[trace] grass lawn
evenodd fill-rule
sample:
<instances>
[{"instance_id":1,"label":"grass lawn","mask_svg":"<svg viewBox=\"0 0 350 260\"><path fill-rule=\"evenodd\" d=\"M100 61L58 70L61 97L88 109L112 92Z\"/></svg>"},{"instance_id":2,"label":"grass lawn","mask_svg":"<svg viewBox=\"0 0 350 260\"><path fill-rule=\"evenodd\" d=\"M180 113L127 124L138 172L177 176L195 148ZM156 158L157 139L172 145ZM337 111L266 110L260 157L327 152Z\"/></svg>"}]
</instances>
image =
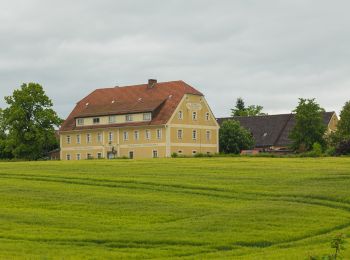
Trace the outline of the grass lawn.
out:
<instances>
[{"instance_id":1,"label":"grass lawn","mask_svg":"<svg viewBox=\"0 0 350 260\"><path fill-rule=\"evenodd\" d=\"M77 258L99 259L104 258L124 258L253 259L307 259L308 255L330 253L330 239L339 233L345 233L350 241L350 158L299 158L291 159L269 158L204 158L182 159L171 159L58 162L38 162L0 163L0 259L26 258L43 259L62 258L66 259ZM350 242L343 254L346 259L350 259Z\"/></svg>"}]
</instances>

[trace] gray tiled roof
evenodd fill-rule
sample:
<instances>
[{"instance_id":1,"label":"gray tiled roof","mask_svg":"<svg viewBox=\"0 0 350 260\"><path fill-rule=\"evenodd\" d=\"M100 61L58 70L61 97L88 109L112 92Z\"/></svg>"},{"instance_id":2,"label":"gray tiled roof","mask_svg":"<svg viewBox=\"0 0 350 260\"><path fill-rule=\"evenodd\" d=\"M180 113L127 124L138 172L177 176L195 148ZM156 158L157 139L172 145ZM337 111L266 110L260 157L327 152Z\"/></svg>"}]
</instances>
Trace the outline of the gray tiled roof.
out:
<instances>
[{"instance_id":1,"label":"gray tiled roof","mask_svg":"<svg viewBox=\"0 0 350 260\"><path fill-rule=\"evenodd\" d=\"M289 136L295 124L295 114L279 114L277 115L251 116L234 117L218 118L217 120L220 125L225 121L232 119L240 122L241 126L242 126L252 133L257 147L284 146L289 146L291 143ZM335 112L323 112L323 120L325 125L328 125L332 117Z\"/></svg>"}]
</instances>

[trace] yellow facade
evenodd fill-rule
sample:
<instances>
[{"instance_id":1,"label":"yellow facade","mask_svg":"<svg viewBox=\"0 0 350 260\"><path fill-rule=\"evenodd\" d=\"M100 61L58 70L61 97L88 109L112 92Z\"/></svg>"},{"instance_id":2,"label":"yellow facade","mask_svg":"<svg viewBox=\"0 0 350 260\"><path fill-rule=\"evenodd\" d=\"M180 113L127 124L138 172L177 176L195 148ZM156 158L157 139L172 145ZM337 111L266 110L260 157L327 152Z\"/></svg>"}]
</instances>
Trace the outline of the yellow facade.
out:
<instances>
[{"instance_id":1,"label":"yellow facade","mask_svg":"<svg viewBox=\"0 0 350 260\"><path fill-rule=\"evenodd\" d=\"M213 114L203 96L186 94L181 101L170 119L165 125L153 125L134 127L104 127L88 130L70 131L60 132L61 154L61 160L76 160L121 157L144 158L163 157L170 157L172 153L176 153L184 155L193 155L197 153L218 153L218 133L219 127ZM106 125L108 118L107 116L100 116L100 124ZM142 120L144 119L142 114L135 114L133 119ZM93 117L84 119L84 123L93 124ZM123 120L126 116L119 115L117 120Z\"/></svg>"}]
</instances>

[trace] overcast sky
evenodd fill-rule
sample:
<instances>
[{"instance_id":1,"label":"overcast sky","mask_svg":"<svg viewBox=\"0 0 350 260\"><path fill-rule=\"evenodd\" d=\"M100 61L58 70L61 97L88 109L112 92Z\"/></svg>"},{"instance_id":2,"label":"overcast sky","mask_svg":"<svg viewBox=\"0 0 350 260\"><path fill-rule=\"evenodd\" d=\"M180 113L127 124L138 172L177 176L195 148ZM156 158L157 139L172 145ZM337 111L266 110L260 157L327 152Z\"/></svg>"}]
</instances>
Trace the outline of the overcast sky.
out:
<instances>
[{"instance_id":1,"label":"overcast sky","mask_svg":"<svg viewBox=\"0 0 350 260\"><path fill-rule=\"evenodd\" d=\"M249 104L261 104L269 114L292 111L300 97L315 98L324 108L338 112L346 100L350 100L350 1L308 0L214 0L210 1L172 0L123 1L111 0L38 1L32 0L0 0L0 107L5 107L3 96L9 95L24 82L37 82L43 85L45 90L54 103L54 107L61 117L66 117L78 100L97 88L145 83L148 78L156 78L160 81L183 80L204 93L216 116L228 116L236 98L241 97Z\"/></svg>"}]
</instances>

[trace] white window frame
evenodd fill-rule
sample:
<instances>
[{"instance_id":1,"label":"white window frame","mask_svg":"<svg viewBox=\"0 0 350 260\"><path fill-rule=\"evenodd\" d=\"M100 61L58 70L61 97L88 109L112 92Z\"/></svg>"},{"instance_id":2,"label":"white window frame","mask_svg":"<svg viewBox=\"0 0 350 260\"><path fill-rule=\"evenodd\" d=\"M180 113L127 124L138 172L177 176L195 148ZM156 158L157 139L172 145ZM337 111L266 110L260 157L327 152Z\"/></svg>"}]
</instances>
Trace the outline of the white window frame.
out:
<instances>
[{"instance_id":1,"label":"white window frame","mask_svg":"<svg viewBox=\"0 0 350 260\"><path fill-rule=\"evenodd\" d=\"M111 124L116 123L117 119L116 121L116 116L115 115L111 115L110 117L109 115L109 124Z\"/></svg>"},{"instance_id":2,"label":"white window frame","mask_svg":"<svg viewBox=\"0 0 350 260\"><path fill-rule=\"evenodd\" d=\"M108 134L108 140L109 142L113 142L114 138L114 136L113 132L110 131Z\"/></svg>"},{"instance_id":3,"label":"white window frame","mask_svg":"<svg viewBox=\"0 0 350 260\"><path fill-rule=\"evenodd\" d=\"M81 136L82 135L78 134L76 136L76 142L77 144L81 144Z\"/></svg>"},{"instance_id":4,"label":"white window frame","mask_svg":"<svg viewBox=\"0 0 350 260\"><path fill-rule=\"evenodd\" d=\"M87 133L86 137L86 141L87 143L91 143L92 140L91 139L92 136L91 133Z\"/></svg>"},{"instance_id":5,"label":"white window frame","mask_svg":"<svg viewBox=\"0 0 350 260\"><path fill-rule=\"evenodd\" d=\"M102 143L103 141L103 134L102 133L98 133L97 135L97 139L98 143Z\"/></svg>"},{"instance_id":6,"label":"white window frame","mask_svg":"<svg viewBox=\"0 0 350 260\"><path fill-rule=\"evenodd\" d=\"M69 160L67 161L71 160L71 155L70 154L66 154L66 160Z\"/></svg>"},{"instance_id":7,"label":"white window frame","mask_svg":"<svg viewBox=\"0 0 350 260\"><path fill-rule=\"evenodd\" d=\"M206 130L206 140L209 141L211 140L211 131L210 130Z\"/></svg>"},{"instance_id":8,"label":"white window frame","mask_svg":"<svg viewBox=\"0 0 350 260\"><path fill-rule=\"evenodd\" d=\"M207 121L211 120L210 119L210 114L208 111L205 115L206 122Z\"/></svg>"},{"instance_id":9,"label":"white window frame","mask_svg":"<svg viewBox=\"0 0 350 260\"><path fill-rule=\"evenodd\" d=\"M152 158L159 158L158 151L159 150L153 150L152 153Z\"/></svg>"},{"instance_id":10,"label":"white window frame","mask_svg":"<svg viewBox=\"0 0 350 260\"><path fill-rule=\"evenodd\" d=\"M66 142L67 144L71 144L71 137L72 136L68 135L66 137Z\"/></svg>"},{"instance_id":11,"label":"white window frame","mask_svg":"<svg viewBox=\"0 0 350 260\"><path fill-rule=\"evenodd\" d=\"M129 136L128 131L124 131L123 134L123 140L125 141L129 140Z\"/></svg>"},{"instance_id":12,"label":"white window frame","mask_svg":"<svg viewBox=\"0 0 350 260\"><path fill-rule=\"evenodd\" d=\"M132 114L129 114L125 115L125 120L126 122L130 122L133 121L133 115Z\"/></svg>"},{"instance_id":13,"label":"white window frame","mask_svg":"<svg viewBox=\"0 0 350 260\"><path fill-rule=\"evenodd\" d=\"M156 133L157 136L158 141L159 140L162 139L162 129L157 129L156 131L157 135Z\"/></svg>"},{"instance_id":14,"label":"white window frame","mask_svg":"<svg viewBox=\"0 0 350 260\"><path fill-rule=\"evenodd\" d=\"M183 111L181 110L179 111L178 112L178 119L181 120L183 119Z\"/></svg>"},{"instance_id":15,"label":"white window frame","mask_svg":"<svg viewBox=\"0 0 350 260\"><path fill-rule=\"evenodd\" d=\"M93 159L93 157L91 153L87 153L87 157L85 158L89 159Z\"/></svg>"},{"instance_id":16,"label":"white window frame","mask_svg":"<svg viewBox=\"0 0 350 260\"><path fill-rule=\"evenodd\" d=\"M193 140L197 140L197 134L198 134L196 129L193 129L192 132L192 138Z\"/></svg>"},{"instance_id":17,"label":"white window frame","mask_svg":"<svg viewBox=\"0 0 350 260\"><path fill-rule=\"evenodd\" d=\"M96 125L96 124L100 124L100 117L95 117L91 120L93 120L93 124ZM97 122L95 122L96 119Z\"/></svg>"},{"instance_id":18,"label":"white window frame","mask_svg":"<svg viewBox=\"0 0 350 260\"><path fill-rule=\"evenodd\" d=\"M134 133L134 140L136 140L136 141L140 139L140 135L138 130L135 130Z\"/></svg>"},{"instance_id":19,"label":"white window frame","mask_svg":"<svg viewBox=\"0 0 350 260\"><path fill-rule=\"evenodd\" d=\"M183 129L178 129L177 132L177 139L178 139L182 140L183 138Z\"/></svg>"},{"instance_id":20,"label":"white window frame","mask_svg":"<svg viewBox=\"0 0 350 260\"><path fill-rule=\"evenodd\" d=\"M76 160L81 160L81 155L82 154L78 153L76 155Z\"/></svg>"},{"instance_id":21,"label":"white window frame","mask_svg":"<svg viewBox=\"0 0 350 260\"><path fill-rule=\"evenodd\" d=\"M150 140L151 138L151 131L148 129L146 129L145 132L145 138L146 140Z\"/></svg>"},{"instance_id":22,"label":"white window frame","mask_svg":"<svg viewBox=\"0 0 350 260\"><path fill-rule=\"evenodd\" d=\"M192 114L192 120L196 121L198 117L198 115L197 111L193 111Z\"/></svg>"},{"instance_id":23,"label":"white window frame","mask_svg":"<svg viewBox=\"0 0 350 260\"><path fill-rule=\"evenodd\" d=\"M102 154L103 153L99 152L97 154L97 159L102 159Z\"/></svg>"},{"instance_id":24,"label":"white window frame","mask_svg":"<svg viewBox=\"0 0 350 260\"><path fill-rule=\"evenodd\" d=\"M152 118L152 114L150 113L143 113L143 120L146 121L150 121Z\"/></svg>"},{"instance_id":25,"label":"white window frame","mask_svg":"<svg viewBox=\"0 0 350 260\"><path fill-rule=\"evenodd\" d=\"M77 121L77 125L80 126L84 125L84 118L78 118Z\"/></svg>"}]
</instances>

